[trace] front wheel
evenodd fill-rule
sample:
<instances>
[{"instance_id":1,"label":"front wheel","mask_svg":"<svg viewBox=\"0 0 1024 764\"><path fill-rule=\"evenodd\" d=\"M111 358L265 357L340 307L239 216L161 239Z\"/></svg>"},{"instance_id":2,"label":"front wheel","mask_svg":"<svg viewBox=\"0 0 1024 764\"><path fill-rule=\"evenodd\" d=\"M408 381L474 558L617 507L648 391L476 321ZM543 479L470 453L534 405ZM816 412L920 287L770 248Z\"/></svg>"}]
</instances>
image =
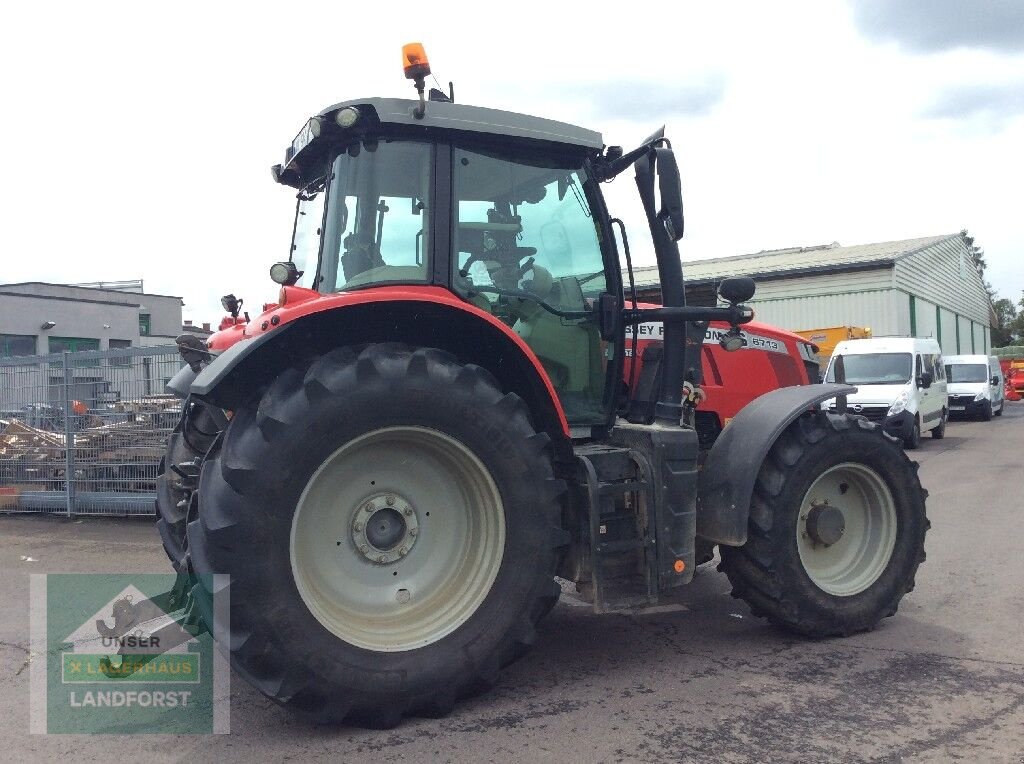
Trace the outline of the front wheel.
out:
<instances>
[{"instance_id":1,"label":"front wheel","mask_svg":"<svg viewBox=\"0 0 1024 764\"><path fill-rule=\"evenodd\" d=\"M985 401L981 411L980 417L982 421L991 421L993 414L993 407L991 401Z\"/></svg>"},{"instance_id":2,"label":"front wheel","mask_svg":"<svg viewBox=\"0 0 1024 764\"><path fill-rule=\"evenodd\" d=\"M903 441L905 450L915 450L919 448L921 443L921 431L920 420L916 415L909 435Z\"/></svg>"},{"instance_id":3,"label":"front wheel","mask_svg":"<svg viewBox=\"0 0 1024 764\"><path fill-rule=\"evenodd\" d=\"M929 525L925 511L925 492L917 478L917 466L874 424L863 419L821 414L803 416L780 436L760 469L751 506L747 541L742 547L720 547L723 569L733 586L733 595L746 601L755 614L793 631L813 637L845 635L873 628L881 619L894 614L902 597L913 589L916 570L924 558L924 538Z\"/></svg>"},{"instance_id":4,"label":"front wheel","mask_svg":"<svg viewBox=\"0 0 1024 764\"><path fill-rule=\"evenodd\" d=\"M231 654L236 670L275 702L325 721L349 720L372 727L394 726L405 713L436 715L446 713L456 699L494 683L501 666L522 654L534 639L536 621L553 606L560 590L554 579L558 549L567 539L559 526L561 482L553 479L547 436L534 432L523 400L501 391L489 373L436 350L372 344L361 350L340 349L280 375L256 404L237 408L219 449L203 466L198 517L188 526L189 549L196 573L229 573L231 578Z\"/></svg>"},{"instance_id":5,"label":"front wheel","mask_svg":"<svg viewBox=\"0 0 1024 764\"><path fill-rule=\"evenodd\" d=\"M941 416L939 425L931 430L931 435L933 439L939 440L944 438L948 416L947 410L943 409Z\"/></svg>"},{"instance_id":6,"label":"front wheel","mask_svg":"<svg viewBox=\"0 0 1024 764\"><path fill-rule=\"evenodd\" d=\"M169 438L157 471L156 490L156 522L163 546L176 571L186 570L188 556L186 530L190 512L194 513L197 504L199 475L202 462L217 437L228 423L222 411L190 397L184 403L179 421Z\"/></svg>"}]
</instances>

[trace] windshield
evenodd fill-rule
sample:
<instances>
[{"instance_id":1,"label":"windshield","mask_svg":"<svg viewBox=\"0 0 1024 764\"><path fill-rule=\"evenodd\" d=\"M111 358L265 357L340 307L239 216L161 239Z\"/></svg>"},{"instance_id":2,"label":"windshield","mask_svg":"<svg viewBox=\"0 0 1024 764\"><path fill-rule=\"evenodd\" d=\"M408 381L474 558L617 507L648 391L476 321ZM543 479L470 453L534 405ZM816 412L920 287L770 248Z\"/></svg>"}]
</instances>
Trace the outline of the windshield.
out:
<instances>
[{"instance_id":1,"label":"windshield","mask_svg":"<svg viewBox=\"0 0 1024 764\"><path fill-rule=\"evenodd\" d=\"M946 369L947 382L958 383L985 383L988 379L988 369L987 365L981 364L946 364Z\"/></svg>"},{"instance_id":2,"label":"windshield","mask_svg":"<svg viewBox=\"0 0 1024 764\"><path fill-rule=\"evenodd\" d=\"M290 258L301 274L296 285L310 288L314 288L317 262L319 255L325 195L326 178L320 178L298 192Z\"/></svg>"},{"instance_id":3,"label":"windshield","mask_svg":"<svg viewBox=\"0 0 1024 764\"><path fill-rule=\"evenodd\" d=\"M431 178L432 151L428 144L388 140L368 140L350 147L334 161L324 232L324 242L319 281L320 291L329 292L389 283L423 283L427 281L429 254L429 193Z\"/></svg>"},{"instance_id":4,"label":"windshield","mask_svg":"<svg viewBox=\"0 0 1024 764\"><path fill-rule=\"evenodd\" d=\"M867 354L843 355L846 382L855 385L891 385L907 383L911 378L913 362L911 353L875 353ZM826 382L834 382L837 356L830 362L826 378Z\"/></svg>"}]
</instances>

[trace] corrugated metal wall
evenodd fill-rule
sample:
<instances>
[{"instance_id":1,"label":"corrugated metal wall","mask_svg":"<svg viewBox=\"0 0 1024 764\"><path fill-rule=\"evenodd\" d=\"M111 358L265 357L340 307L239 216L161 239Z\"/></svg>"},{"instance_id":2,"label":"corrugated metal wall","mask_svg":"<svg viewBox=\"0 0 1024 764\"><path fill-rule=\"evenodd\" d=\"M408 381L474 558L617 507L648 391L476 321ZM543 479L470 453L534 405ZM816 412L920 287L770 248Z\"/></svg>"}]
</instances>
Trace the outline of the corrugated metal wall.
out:
<instances>
[{"instance_id":1,"label":"corrugated metal wall","mask_svg":"<svg viewBox=\"0 0 1024 764\"><path fill-rule=\"evenodd\" d=\"M944 353L986 353L990 347L989 300L982 281L960 237L952 237L896 261L894 268L759 282L753 305L759 319L788 329L801 330L845 325L870 327L875 335L891 335L931 337L940 341Z\"/></svg>"},{"instance_id":2,"label":"corrugated metal wall","mask_svg":"<svg viewBox=\"0 0 1024 764\"><path fill-rule=\"evenodd\" d=\"M906 333L910 328L903 329L902 324L906 323L909 309L906 303L906 296L891 289L837 294L821 294L808 289L801 297L767 299L755 299L752 303L758 320L792 330L801 330L841 326L867 326L877 335ZM758 298L764 295L759 284Z\"/></svg>"},{"instance_id":3,"label":"corrugated metal wall","mask_svg":"<svg viewBox=\"0 0 1024 764\"><path fill-rule=\"evenodd\" d=\"M974 352L971 345L972 327L970 319L960 315L958 322L959 327L958 338L958 348L957 352L961 354L969 354Z\"/></svg>"},{"instance_id":4,"label":"corrugated metal wall","mask_svg":"<svg viewBox=\"0 0 1024 764\"><path fill-rule=\"evenodd\" d=\"M921 298L915 298L916 316L916 332L915 336L923 338L938 338L938 325L936 319L935 304ZM909 297L908 299L908 311L909 309Z\"/></svg>"},{"instance_id":5,"label":"corrugated metal wall","mask_svg":"<svg viewBox=\"0 0 1024 764\"><path fill-rule=\"evenodd\" d=\"M941 348L944 355L952 355L957 353L956 336L956 315L951 311L944 308L940 308L941 318Z\"/></svg>"},{"instance_id":6,"label":"corrugated metal wall","mask_svg":"<svg viewBox=\"0 0 1024 764\"><path fill-rule=\"evenodd\" d=\"M938 304L973 321L983 327L988 325L989 315L989 299L983 283L960 237L951 237L921 251L904 257L896 261L893 273L895 286L919 299L927 300L933 304ZM970 343L970 332L963 337Z\"/></svg>"}]
</instances>

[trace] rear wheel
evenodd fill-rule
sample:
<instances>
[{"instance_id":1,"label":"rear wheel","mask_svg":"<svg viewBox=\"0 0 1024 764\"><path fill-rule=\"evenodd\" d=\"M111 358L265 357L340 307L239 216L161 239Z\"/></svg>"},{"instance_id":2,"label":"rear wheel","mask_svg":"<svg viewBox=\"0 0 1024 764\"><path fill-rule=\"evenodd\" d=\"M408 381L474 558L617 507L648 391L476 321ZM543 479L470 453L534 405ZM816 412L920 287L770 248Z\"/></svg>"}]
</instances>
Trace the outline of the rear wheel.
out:
<instances>
[{"instance_id":1,"label":"rear wheel","mask_svg":"<svg viewBox=\"0 0 1024 764\"><path fill-rule=\"evenodd\" d=\"M554 579L557 552L568 538L559 526L561 483L553 478L547 436L533 431L525 404L515 394L503 394L489 373L436 350L374 344L357 352L343 348L279 376L256 405L238 408L219 449L203 467L198 519L188 525L194 571L231 574L231 650L235 668L273 701L322 720L350 720L373 727L393 726L405 713L444 714L457 698L490 686L501 668L534 641L536 621L554 604L560 591Z\"/></svg>"},{"instance_id":2,"label":"rear wheel","mask_svg":"<svg viewBox=\"0 0 1024 764\"><path fill-rule=\"evenodd\" d=\"M733 586L733 595L746 600L755 614L801 634L817 637L849 634L873 628L884 617L894 614L902 597L913 588L916 570L924 558L923 543L928 524L925 512L925 492L920 485L914 464L876 425L860 418L815 416L805 416L789 427L775 444L760 471L751 507L747 543L738 548L721 546L722 566Z\"/></svg>"}]
</instances>

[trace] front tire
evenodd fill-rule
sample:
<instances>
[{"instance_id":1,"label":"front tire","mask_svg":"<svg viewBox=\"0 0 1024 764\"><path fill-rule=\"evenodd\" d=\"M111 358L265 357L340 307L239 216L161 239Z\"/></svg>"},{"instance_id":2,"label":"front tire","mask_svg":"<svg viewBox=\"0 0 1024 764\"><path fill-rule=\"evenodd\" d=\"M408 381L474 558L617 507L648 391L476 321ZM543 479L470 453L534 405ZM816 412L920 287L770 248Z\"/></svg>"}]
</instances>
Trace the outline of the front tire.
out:
<instances>
[{"instance_id":1,"label":"front tire","mask_svg":"<svg viewBox=\"0 0 1024 764\"><path fill-rule=\"evenodd\" d=\"M981 410L980 419L986 422L991 421L993 414L993 409L991 401L985 401L985 403Z\"/></svg>"},{"instance_id":2,"label":"front tire","mask_svg":"<svg viewBox=\"0 0 1024 764\"><path fill-rule=\"evenodd\" d=\"M227 422L222 412L200 401L189 398L184 402L181 416L167 443L164 456L159 463L156 484L156 506L157 526L164 550L176 571L187 570L187 546L186 531L190 513L194 514L198 498L197 493L201 464L214 441Z\"/></svg>"},{"instance_id":3,"label":"front tire","mask_svg":"<svg viewBox=\"0 0 1024 764\"><path fill-rule=\"evenodd\" d=\"M921 443L921 429L919 416L915 415L915 419L910 434L903 440L905 450L915 450L919 448Z\"/></svg>"},{"instance_id":4,"label":"front tire","mask_svg":"<svg viewBox=\"0 0 1024 764\"><path fill-rule=\"evenodd\" d=\"M933 439L939 440L943 439L945 434L948 416L947 410L943 409L939 425L931 430L931 435Z\"/></svg>"},{"instance_id":5,"label":"front tire","mask_svg":"<svg viewBox=\"0 0 1024 764\"><path fill-rule=\"evenodd\" d=\"M925 512L925 493L917 477L917 466L874 424L863 419L820 413L801 417L780 436L760 469L751 506L747 541L741 548L721 546L722 569L733 585L733 595L747 602L755 614L794 632L813 637L843 636L873 628L881 619L894 614L902 597L913 589L916 571L925 558L924 537L929 525Z\"/></svg>"},{"instance_id":6,"label":"front tire","mask_svg":"<svg viewBox=\"0 0 1024 764\"><path fill-rule=\"evenodd\" d=\"M373 727L393 727L405 713L442 715L458 698L492 685L501 667L523 653L535 638L535 623L555 603L560 590L554 579L558 550L568 539L559 526L561 483L553 478L547 436L534 431L525 405L515 394L503 394L488 372L433 349L412 350L398 345L371 345L357 352L344 347L317 359L307 368L284 371L256 404L237 408L220 449L203 466L199 517L187 527L194 572L231 574L231 653L235 669L275 702L323 721L347 720Z\"/></svg>"}]
</instances>

